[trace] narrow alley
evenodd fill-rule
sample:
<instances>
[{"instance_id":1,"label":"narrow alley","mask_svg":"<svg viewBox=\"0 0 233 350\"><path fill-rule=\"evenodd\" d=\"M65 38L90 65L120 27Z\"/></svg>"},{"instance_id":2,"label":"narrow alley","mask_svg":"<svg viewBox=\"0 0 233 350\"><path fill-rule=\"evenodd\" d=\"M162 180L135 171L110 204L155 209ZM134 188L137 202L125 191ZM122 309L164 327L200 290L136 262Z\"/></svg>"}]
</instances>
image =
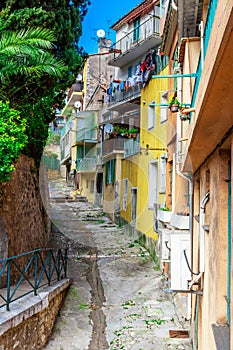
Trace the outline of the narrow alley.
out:
<instances>
[{"instance_id":1,"label":"narrow alley","mask_svg":"<svg viewBox=\"0 0 233 350\"><path fill-rule=\"evenodd\" d=\"M164 292L165 282L158 266L141 246L127 234L124 227L120 227L110 221L100 208L96 208L80 196L75 202L70 199L70 190L61 179L61 181L50 181L50 214L53 224L53 231L50 244L53 247L68 247L68 276L74 280L58 316L51 339L45 348L47 350L121 350L143 350L172 349L187 350L191 349L190 338L177 338L168 331L188 330L188 323L175 308L171 295Z\"/></svg>"}]
</instances>

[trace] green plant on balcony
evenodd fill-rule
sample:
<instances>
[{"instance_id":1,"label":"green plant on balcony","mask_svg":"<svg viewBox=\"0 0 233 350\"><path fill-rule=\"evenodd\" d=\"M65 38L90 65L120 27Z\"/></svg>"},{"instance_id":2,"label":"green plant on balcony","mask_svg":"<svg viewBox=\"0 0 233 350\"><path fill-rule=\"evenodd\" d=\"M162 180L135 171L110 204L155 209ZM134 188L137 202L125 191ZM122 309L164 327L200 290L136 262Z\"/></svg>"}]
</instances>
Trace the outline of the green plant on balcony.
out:
<instances>
[{"instance_id":1,"label":"green plant on balcony","mask_svg":"<svg viewBox=\"0 0 233 350\"><path fill-rule=\"evenodd\" d=\"M135 138L136 138L138 131L138 129L134 128L130 129L129 128L128 132L130 136L130 137Z\"/></svg>"},{"instance_id":2,"label":"green plant on balcony","mask_svg":"<svg viewBox=\"0 0 233 350\"><path fill-rule=\"evenodd\" d=\"M128 131L128 129L123 127L119 125L115 125L113 129L112 135L114 136L112 137L124 137Z\"/></svg>"},{"instance_id":3,"label":"green plant on balcony","mask_svg":"<svg viewBox=\"0 0 233 350\"><path fill-rule=\"evenodd\" d=\"M171 98L169 104L169 108L172 113L175 113L182 108L182 104L179 101L177 97L177 92L175 92L173 96Z\"/></svg>"}]
</instances>

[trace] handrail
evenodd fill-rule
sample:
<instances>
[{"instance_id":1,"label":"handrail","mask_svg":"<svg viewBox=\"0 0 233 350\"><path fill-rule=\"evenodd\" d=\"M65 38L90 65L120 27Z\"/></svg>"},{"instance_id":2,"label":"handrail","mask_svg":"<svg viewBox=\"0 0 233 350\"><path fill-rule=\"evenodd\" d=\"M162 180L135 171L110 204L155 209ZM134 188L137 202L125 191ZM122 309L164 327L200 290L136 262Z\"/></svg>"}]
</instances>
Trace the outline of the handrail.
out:
<instances>
[{"instance_id":1,"label":"handrail","mask_svg":"<svg viewBox=\"0 0 233 350\"><path fill-rule=\"evenodd\" d=\"M52 282L58 281L67 277L67 249L37 249L32 251L20 254L0 261L0 276L3 281L5 278L5 283L1 285L0 296L0 300L4 303L0 305L0 309L4 307L9 311L11 303L29 294L33 291L36 296L39 288L46 286L50 286ZM19 288L23 281L27 283L27 291L16 297L16 292L19 292Z\"/></svg>"}]
</instances>

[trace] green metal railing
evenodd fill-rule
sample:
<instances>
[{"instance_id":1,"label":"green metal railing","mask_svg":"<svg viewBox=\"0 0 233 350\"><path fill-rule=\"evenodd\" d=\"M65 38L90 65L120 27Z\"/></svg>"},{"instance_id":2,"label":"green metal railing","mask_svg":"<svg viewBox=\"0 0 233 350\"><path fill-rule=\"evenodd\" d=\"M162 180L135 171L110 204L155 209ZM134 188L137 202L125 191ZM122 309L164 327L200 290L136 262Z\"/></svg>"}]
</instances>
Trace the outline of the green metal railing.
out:
<instances>
[{"instance_id":1,"label":"green metal railing","mask_svg":"<svg viewBox=\"0 0 233 350\"><path fill-rule=\"evenodd\" d=\"M213 24L217 6L218 2L218 0L210 0L208 7L208 11L207 16L204 33L203 45L204 47L203 58L205 58L208 47L210 36L212 29ZM200 53L200 56L196 74L197 74L196 80L195 81L194 90L192 98L191 106L194 106L195 104L197 93L201 77L202 71L202 63L203 65L202 58L202 53Z\"/></svg>"},{"instance_id":2,"label":"green metal railing","mask_svg":"<svg viewBox=\"0 0 233 350\"><path fill-rule=\"evenodd\" d=\"M45 155L43 155L41 159L42 163L46 165L47 169L56 170L60 170L60 160L54 157L50 157Z\"/></svg>"},{"instance_id":3,"label":"green metal railing","mask_svg":"<svg viewBox=\"0 0 233 350\"><path fill-rule=\"evenodd\" d=\"M0 299L0 308L6 307L9 312L11 303L33 292L36 296L39 288L46 286L49 286L53 283L67 277L67 249L60 249L56 250L52 249L39 249L8 258L0 261L0 278L1 282ZM19 290L22 285L24 290L23 292Z\"/></svg>"}]
</instances>

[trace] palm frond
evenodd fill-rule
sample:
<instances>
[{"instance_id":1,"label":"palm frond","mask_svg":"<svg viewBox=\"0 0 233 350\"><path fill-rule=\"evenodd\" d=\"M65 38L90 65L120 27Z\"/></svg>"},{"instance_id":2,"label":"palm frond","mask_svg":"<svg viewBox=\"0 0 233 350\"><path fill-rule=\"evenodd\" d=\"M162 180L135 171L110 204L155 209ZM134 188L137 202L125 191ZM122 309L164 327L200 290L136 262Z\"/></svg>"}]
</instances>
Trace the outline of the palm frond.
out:
<instances>
[{"instance_id":1,"label":"palm frond","mask_svg":"<svg viewBox=\"0 0 233 350\"><path fill-rule=\"evenodd\" d=\"M19 75L33 75L40 76L44 74L47 74L52 76L61 77L63 72L66 68L62 61L57 61L50 53L42 51L40 55L33 57L20 56L12 57L6 60L4 66L1 63L0 70L0 80L3 80L6 76Z\"/></svg>"},{"instance_id":2,"label":"palm frond","mask_svg":"<svg viewBox=\"0 0 233 350\"><path fill-rule=\"evenodd\" d=\"M20 53L24 50L25 54L34 48L39 48L50 49L54 46L52 41L55 41L55 37L51 31L47 29L37 28L31 28L27 30L23 30L19 32L14 32L6 31L1 33L0 46L0 53L6 55L12 55L12 54L16 55Z\"/></svg>"}]
</instances>

